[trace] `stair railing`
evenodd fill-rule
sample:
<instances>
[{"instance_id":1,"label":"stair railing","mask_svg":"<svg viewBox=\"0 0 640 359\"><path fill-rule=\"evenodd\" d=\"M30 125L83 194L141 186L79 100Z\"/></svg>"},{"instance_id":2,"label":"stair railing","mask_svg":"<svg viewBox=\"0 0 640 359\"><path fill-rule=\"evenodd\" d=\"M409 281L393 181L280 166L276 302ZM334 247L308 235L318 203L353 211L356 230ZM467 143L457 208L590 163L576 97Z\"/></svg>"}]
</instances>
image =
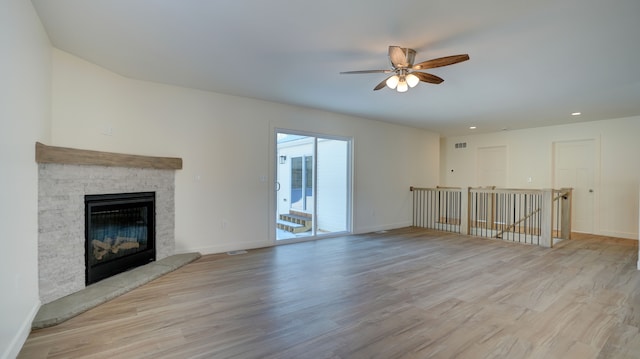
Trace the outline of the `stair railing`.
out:
<instances>
[{"instance_id":1,"label":"stair railing","mask_svg":"<svg viewBox=\"0 0 640 359\"><path fill-rule=\"evenodd\" d=\"M469 233L476 236L495 238L516 242L531 244L539 244L542 222L541 209L543 190L531 190L480 188L469 188L470 197L471 219Z\"/></svg>"},{"instance_id":2,"label":"stair railing","mask_svg":"<svg viewBox=\"0 0 640 359\"><path fill-rule=\"evenodd\" d=\"M418 227L429 228L448 232L461 233L462 209L462 197L463 192L460 188L450 187L424 188L412 187L410 189L413 193L413 225Z\"/></svg>"},{"instance_id":3,"label":"stair railing","mask_svg":"<svg viewBox=\"0 0 640 359\"><path fill-rule=\"evenodd\" d=\"M498 189L494 187L472 188L439 187L428 188L410 187L413 194L413 226L484 237L495 238L515 242L551 247L560 239L569 239L571 231L571 204L572 190L567 188L558 190Z\"/></svg>"}]
</instances>

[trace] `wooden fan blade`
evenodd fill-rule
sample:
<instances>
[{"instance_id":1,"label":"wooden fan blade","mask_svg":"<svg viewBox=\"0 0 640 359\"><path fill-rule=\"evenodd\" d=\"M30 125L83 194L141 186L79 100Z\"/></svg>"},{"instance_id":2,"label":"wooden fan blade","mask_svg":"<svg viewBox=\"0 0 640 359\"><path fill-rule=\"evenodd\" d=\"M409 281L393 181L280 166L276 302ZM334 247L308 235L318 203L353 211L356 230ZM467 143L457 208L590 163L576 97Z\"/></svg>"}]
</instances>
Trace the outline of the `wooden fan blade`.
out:
<instances>
[{"instance_id":1,"label":"wooden fan blade","mask_svg":"<svg viewBox=\"0 0 640 359\"><path fill-rule=\"evenodd\" d=\"M350 71L340 72L340 74L359 74L378 73L390 73L393 71L391 70L360 70L358 71Z\"/></svg>"},{"instance_id":2,"label":"wooden fan blade","mask_svg":"<svg viewBox=\"0 0 640 359\"><path fill-rule=\"evenodd\" d=\"M386 82L389 78L389 77L385 79L377 85L374 89L374 91L380 90L381 89L385 87L386 86Z\"/></svg>"},{"instance_id":3,"label":"wooden fan blade","mask_svg":"<svg viewBox=\"0 0 640 359\"><path fill-rule=\"evenodd\" d=\"M389 46L389 57L390 61L395 68L400 68L409 66L408 65L406 55L402 48L398 46Z\"/></svg>"},{"instance_id":4,"label":"wooden fan blade","mask_svg":"<svg viewBox=\"0 0 640 359\"><path fill-rule=\"evenodd\" d=\"M460 55L456 55L438 58L430 60L425 61L417 64L413 66L414 70L426 69L439 67L446 66L450 65L469 60L469 54L462 54Z\"/></svg>"},{"instance_id":5,"label":"wooden fan blade","mask_svg":"<svg viewBox=\"0 0 640 359\"><path fill-rule=\"evenodd\" d=\"M428 73L418 72L412 72L412 74L418 77L421 81L434 84L439 84L445 81L441 78L437 76Z\"/></svg>"}]
</instances>

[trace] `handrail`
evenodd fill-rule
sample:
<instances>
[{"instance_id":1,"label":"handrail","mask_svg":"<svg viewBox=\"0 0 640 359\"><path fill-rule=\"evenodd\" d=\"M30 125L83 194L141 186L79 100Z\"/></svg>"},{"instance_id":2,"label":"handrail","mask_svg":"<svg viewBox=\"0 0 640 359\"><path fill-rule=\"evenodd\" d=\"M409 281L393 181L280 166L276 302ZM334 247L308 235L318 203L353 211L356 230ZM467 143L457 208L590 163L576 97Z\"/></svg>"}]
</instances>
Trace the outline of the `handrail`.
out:
<instances>
[{"instance_id":1,"label":"handrail","mask_svg":"<svg viewBox=\"0 0 640 359\"><path fill-rule=\"evenodd\" d=\"M501 230L498 234L495 235L496 238L501 238L501 235L506 232L510 229L513 229L518 225L522 223L536 214L540 212L541 212L542 208L537 209L526 216L522 218L516 222L510 225L505 229Z\"/></svg>"},{"instance_id":2,"label":"handrail","mask_svg":"<svg viewBox=\"0 0 640 359\"><path fill-rule=\"evenodd\" d=\"M514 194L512 193L521 194L539 194L543 193L543 190L535 189L521 189L499 188L491 189L479 188L469 188L470 192L475 192L494 193L498 194L501 193Z\"/></svg>"},{"instance_id":3,"label":"handrail","mask_svg":"<svg viewBox=\"0 0 640 359\"><path fill-rule=\"evenodd\" d=\"M434 188L424 187L420 187L410 186L410 191L427 190L460 190L463 188L459 187L445 187L437 186Z\"/></svg>"},{"instance_id":4,"label":"handrail","mask_svg":"<svg viewBox=\"0 0 640 359\"><path fill-rule=\"evenodd\" d=\"M567 199L566 196L570 195L572 190L571 188L562 188L564 189L557 190L553 190L557 195L554 199L554 201L561 199L559 198Z\"/></svg>"}]
</instances>

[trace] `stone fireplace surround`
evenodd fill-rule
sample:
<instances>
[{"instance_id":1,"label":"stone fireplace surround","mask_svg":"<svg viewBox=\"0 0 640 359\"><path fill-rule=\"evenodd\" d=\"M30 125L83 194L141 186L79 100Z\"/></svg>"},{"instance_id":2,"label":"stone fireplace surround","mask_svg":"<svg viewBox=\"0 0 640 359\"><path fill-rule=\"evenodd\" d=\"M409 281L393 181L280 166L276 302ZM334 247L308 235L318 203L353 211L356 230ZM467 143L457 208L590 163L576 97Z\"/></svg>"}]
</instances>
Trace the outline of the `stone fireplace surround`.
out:
<instances>
[{"instance_id":1,"label":"stone fireplace surround","mask_svg":"<svg viewBox=\"0 0 640 359\"><path fill-rule=\"evenodd\" d=\"M38 189L38 264L40 301L45 304L79 291L85 288L84 219L84 196L90 194L126 193L135 192L156 192L156 259L160 260L174 254L174 225L175 221L174 208L175 170L182 168L182 160L178 158L151 157L54 147L36 143L36 161L38 165L39 180Z\"/></svg>"}]
</instances>

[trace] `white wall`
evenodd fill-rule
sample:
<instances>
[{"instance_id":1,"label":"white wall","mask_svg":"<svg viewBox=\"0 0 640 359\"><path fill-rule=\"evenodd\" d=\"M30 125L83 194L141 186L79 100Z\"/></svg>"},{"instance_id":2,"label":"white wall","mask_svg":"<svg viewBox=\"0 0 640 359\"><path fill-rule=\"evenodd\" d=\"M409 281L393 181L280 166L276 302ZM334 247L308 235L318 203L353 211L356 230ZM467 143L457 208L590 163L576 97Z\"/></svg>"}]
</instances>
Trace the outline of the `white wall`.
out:
<instances>
[{"instance_id":1,"label":"white wall","mask_svg":"<svg viewBox=\"0 0 640 359\"><path fill-rule=\"evenodd\" d=\"M445 138L441 140L441 154L440 183L449 186L476 186L476 162L477 148L482 147L503 145L507 147L507 187L518 188L550 188L553 184L553 143L559 141L594 139L597 144L597 156L595 160L599 165L596 176L595 202L597 206L595 217L594 230L595 234L638 239L638 183L640 183L640 167L637 162L637 157L640 152L640 142L638 138L640 131L640 117L624 118L513 131ZM467 149L454 149L454 143L467 142ZM532 176L531 184L526 180Z\"/></svg>"},{"instance_id":2,"label":"white wall","mask_svg":"<svg viewBox=\"0 0 640 359\"><path fill-rule=\"evenodd\" d=\"M48 39L30 2L22 0L7 0L0 3L0 96L0 227L2 231L2 249L0 255L0 358L16 357L30 330L31 321L39 307L38 292L37 251L37 166L35 162L35 141L49 141L50 90L51 72L51 49Z\"/></svg>"},{"instance_id":3,"label":"white wall","mask_svg":"<svg viewBox=\"0 0 640 359\"><path fill-rule=\"evenodd\" d=\"M425 131L321 111L128 79L61 51L54 50L53 69L52 145L86 149L147 155L183 157L184 168L176 173L176 250L209 253L271 245L273 241L275 212L274 184L275 166L275 128L313 132L354 138L354 233L410 225L410 185L436 185L438 180L439 136ZM259 180L265 175L268 181Z\"/></svg>"}]
</instances>

